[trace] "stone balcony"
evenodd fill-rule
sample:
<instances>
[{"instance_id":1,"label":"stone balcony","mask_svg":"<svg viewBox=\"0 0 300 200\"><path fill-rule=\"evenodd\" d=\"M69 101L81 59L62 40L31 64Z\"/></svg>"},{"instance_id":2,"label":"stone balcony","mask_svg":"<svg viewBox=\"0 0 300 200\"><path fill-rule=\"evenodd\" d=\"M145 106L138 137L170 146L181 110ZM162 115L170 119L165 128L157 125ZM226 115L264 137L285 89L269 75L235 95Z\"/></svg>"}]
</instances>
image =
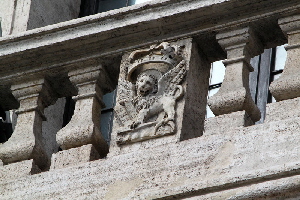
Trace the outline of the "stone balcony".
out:
<instances>
[{"instance_id":1,"label":"stone balcony","mask_svg":"<svg viewBox=\"0 0 300 200\"><path fill-rule=\"evenodd\" d=\"M0 105L6 110L17 109L18 119L14 132L7 142L0 144L0 158L3 164L0 168L0 199L164 199L173 198L218 199L254 199L299 198L299 111L300 85L298 75L300 5L298 0L283 1L279 0L217 0L213 1L187 0L160 0L120 9L27 31L17 35L0 38ZM255 125L262 115L251 98L249 90L249 73L253 70L249 59L262 53L264 49L286 44L288 55L283 75L270 85L270 91L277 101L268 105L264 123ZM76 103L73 117L69 123L54 134L49 134L42 126L47 119L46 108L54 104L59 98L72 96ZM112 138L109 144L102 137L100 124L100 113L103 106L102 96L118 87ZM226 73L221 89L207 101L208 84L211 62L224 59ZM137 82L141 76L149 76L158 86L158 91L164 99L153 96L153 104L144 106L143 101L151 93L149 89L138 90ZM205 119L207 102L216 117ZM51 151L51 146L59 145L61 152ZM167 84L171 89L160 91ZM137 98L132 105L132 94Z\"/></svg>"}]
</instances>

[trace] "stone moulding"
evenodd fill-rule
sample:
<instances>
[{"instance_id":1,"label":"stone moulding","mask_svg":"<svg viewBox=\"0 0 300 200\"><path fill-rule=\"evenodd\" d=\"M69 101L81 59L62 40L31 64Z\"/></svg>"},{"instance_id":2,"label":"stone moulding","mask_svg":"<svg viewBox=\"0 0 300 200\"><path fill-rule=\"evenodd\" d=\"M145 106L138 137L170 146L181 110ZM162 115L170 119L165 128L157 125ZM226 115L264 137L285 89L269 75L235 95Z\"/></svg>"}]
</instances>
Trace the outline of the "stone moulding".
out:
<instances>
[{"instance_id":1,"label":"stone moulding","mask_svg":"<svg viewBox=\"0 0 300 200\"><path fill-rule=\"evenodd\" d=\"M156 1L150 2L146 5L139 5L99 14L58 24L36 29L14 36L5 37L0 39L0 56L6 57L0 61L1 68L8 68L12 67L16 69L28 65L32 67L34 65L28 63L28 60L34 61L36 63L44 63L45 59L45 55L47 55L47 60L51 60L51 65L72 60L79 57L87 56L110 55L150 44L157 40L172 39L195 36L226 28L235 26L238 24L246 24L257 21L262 17L260 13L265 13L264 18L275 18L275 21L281 13L294 12L299 8L298 1L294 0L287 3L280 0L270 1L253 0L253 1L220 0L212 2L195 0L191 1L168 1ZM274 43L274 39L267 36L270 35L266 30L265 43ZM284 37L283 34L275 41L283 44ZM264 12L264 8L270 10L272 6L273 12ZM272 32L278 32L279 27L274 27ZM20 54L24 57L32 59L27 59L20 60ZM8 64L17 60L19 61L12 66ZM238 17L232 14L232 13L239 13ZM253 17L249 18L249 11ZM247 9L248 6L252 6L252 9ZM82 51L82 46L84 46L85 52ZM215 12L211 12L212 6ZM160 28L156 28L159 22ZM43 52L43 56L38 52ZM102 45L98 45L101 41Z\"/></svg>"},{"instance_id":2,"label":"stone moulding","mask_svg":"<svg viewBox=\"0 0 300 200\"><path fill-rule=\"evenodd\" d=\"M158 130L155 130L155 127L156 123L154 122L148 122L150 123L145 123L135 129L134 130L129 128L125 129L120 129L117 133L118 137L117 142L118 145L129 144L131 143L144 141L150 139L174 134L176 130L174 122L170 122L167 124L163 126Z\"/></svg>"}]
</instances>

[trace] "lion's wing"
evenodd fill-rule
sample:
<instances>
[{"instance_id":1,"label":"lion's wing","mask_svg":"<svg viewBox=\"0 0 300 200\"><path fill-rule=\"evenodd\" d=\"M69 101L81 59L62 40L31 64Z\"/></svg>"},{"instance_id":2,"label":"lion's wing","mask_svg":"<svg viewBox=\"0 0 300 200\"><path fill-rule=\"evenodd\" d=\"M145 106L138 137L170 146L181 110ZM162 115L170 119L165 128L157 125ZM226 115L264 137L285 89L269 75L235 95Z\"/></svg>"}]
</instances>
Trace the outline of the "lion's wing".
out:
<instances>
[{"instance_id":1,"label":"lion's wing","mask_svg":"<svg viewBox=\"0 0 300 200\"><path fill-rule=\"evenodd\" d=\"M175 90L176 86L180 84L182 81L186 73L185 61L183 59L179 64L172 69L170 70L161 77L158 82L158 90L157 95L169 95Z\"/></svg>"}]
</instances>

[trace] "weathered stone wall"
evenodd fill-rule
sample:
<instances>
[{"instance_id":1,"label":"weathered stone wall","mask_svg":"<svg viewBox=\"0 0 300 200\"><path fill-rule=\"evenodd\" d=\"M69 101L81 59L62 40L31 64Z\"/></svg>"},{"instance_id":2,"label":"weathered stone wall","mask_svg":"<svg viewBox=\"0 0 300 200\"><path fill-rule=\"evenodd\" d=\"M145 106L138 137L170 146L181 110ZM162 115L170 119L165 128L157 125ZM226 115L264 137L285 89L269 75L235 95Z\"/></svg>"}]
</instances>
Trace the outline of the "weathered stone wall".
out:
<instances>
[{"instance_id":1,"label":"weathered stone wall","mask_svg":"<svg viewBox=\"0 0 300 200\"><path fill-rule=\"evenodd\" d=\"M14 4L15 1L13 0L9 1L5 0L1 0L0 3L1 4L0 9L1 24L2 32L2 36L9 35L11 32L11 26L13 22Z\"/></svg>"},{"instance_id":2,"label":"weathered stone wall","mask_svg":"<svg viewBox=\"0 0 300 200\"><path fill-rule=\"evenodd\" d=\"M7 199L128 199L153 199L169 197L199 199L258 199L299 198L299 161L300 154L299 147L299 118L295 117L295 113L285 112L285 119L273 118L275 120L263 124L229 130L227 124L222 124L223 128L214 132L209 132L200 137L175 143L164 144L153 148L149 147L135 151L129 153L98 160L72 167L54 170L9 181L0 181L0 199ZM269 105L268 110L270 118L276 111L275 107L293 104L299 111L299 98Z\"/></svg>"},{"instance_id":3,"label":"weathered stone wall","mask_svg":"<svg viewBox=\"0 0 300 200\"><path fill-rule=\"evenodd\" d=\"M2 19L1 23L2 27L2 35L4 36L17 33L36 28L65 21L73 19L78 17L80 8L81 0L66 0L68 1L54 0L49 1L47 0L0 0L0 16Z\"/></svg>"},{"instance_id":4,"label":"weathered stone wall","mask_svg":"<svg viewBox=\"0 0 300 200\"><path fill-rule=\"evenodd\" d=\"M66 21L77 18L79 15L81 0L63 0L65 1L57 0L32 0L29 15L28 23L27 28L28 30L48 25L55 24L61 22Z\"/></svg>"}]
</instances>

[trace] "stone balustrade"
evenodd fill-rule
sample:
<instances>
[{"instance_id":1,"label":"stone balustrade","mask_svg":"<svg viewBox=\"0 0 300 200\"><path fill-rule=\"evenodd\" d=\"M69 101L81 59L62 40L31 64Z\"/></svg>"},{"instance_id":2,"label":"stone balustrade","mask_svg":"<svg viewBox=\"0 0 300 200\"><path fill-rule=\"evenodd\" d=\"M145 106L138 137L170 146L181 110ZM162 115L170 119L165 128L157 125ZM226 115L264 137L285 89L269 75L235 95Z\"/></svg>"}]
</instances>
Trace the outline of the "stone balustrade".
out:
<instances>
[{"instance_id":1,"label":"stone balustrade","mask_svg":"<svg viewBox=\"0 0 300 200\"><path fill-rule=\"evenodd\" d=\"M250 1L219 0L212 3L204 1L171 1L165 0L125 8L28 31L17 35L0 38L0 105L7 110L17 108L18 120L11 138L0 146L0 158L4 165L0 169L0 176L12 169L23 168L18 176L13 175L9 177L18 177L39 172L74 166L106 157L111 160L115 156L169 144L179 143L185 140L202 136L205 131L210 132L215 128L228 127L226 123L233 119L239 122L232 126L241 127L252 125L261 118L260 113L251 97L249 87L249 74L253 69L249 62L251 58L260 54L264 49L287 43L288 59L282 76L271 84L270 89L276 100L280 101L299 97L300 91L298 74L299 54L299 2L295 0L284 2L280 0ZM48 119L44 114L45 108L55 103L58 98L70 96L75 100L75 110L71 121L57 132L56 141L62 151L52 153L52 158L48 156L44 147L47 142L43 137L42 128L42 121ZM102 137L100 124L100 114L103 107L102 96L118 87L116 111L111 144L107 143ZM206 122L205 117L210 66L212 62L221 59L225 59L226 72L224 81L218 93L207 100L216 117ZM139 89L138 81L142 77L146 77L154 82L151 89L155 91L148 89ZM160 91L164 84L170 87ZM145 101L154 101L149 106Z\"/></svg>"},{"instance_id":2,"label":"stone balustrade","mask_svg":"<svg viewBox=\"0 0 300 200\"><path fill-rule=\"evenodd\" d=\"M300 51L299 46L300 37L299 26L300 15L293 15L284 18L280 18L278 22L282 30L286 35L288 39L288 44L285 48L287 51L287 58L286 62L285 69L280 77L270 85L270 90L277 101L280 101L288 99L292 99L300 96L300 82L298 74L299 72L298 67L300 63L299 55Z\"/></svg>"},{"instance_id":3,"label":"stone balustrade","mask_svg":"<svg viewBox=\"0 0 300 200\"><path fill-rule=\"evenodd\" d=\"M250 94L249 83L249 72L253 71L253 68L250 64L250 59L256 55L259 55L263 51L262 45L256 35L250 27L245 27L247 28L237 29L224 33L220 33L217 35L217 39L222 47L226 50L227 54L227 60L223 61L223 62L226 67L226 72L224 80L222 86L218 92L218 93L209 99L209 105L211 109L215 115L228 114L233 112L245 110L247 113L254 122L258 121L260 118L260 112L252 99Z\"/></svg>"},{"instance_id":4,"label":"stone balustrade","mask_svg":"<svg viewBox=\"0 0 300 200\"><path fill-rule=\"evenodd\" d=\"M107 156L108 150L108 145L104 139L100 131L100 118L101 108L105 106L102 101L102 96L105 86L110 86L111 84L106 73L101 64L97 62L93 63L88 63L84 63L87 67L76 69L72 69L69 73L70 81L74 84L78 91L78 94L72 98L76 101L74 113L70 122L57 133L56 139L59 145L64 151L55 154L52 158L52 168L54 169L62 166L66 166L66 157L72 158L67 165L77 164L81 161L73 158L78 154L82 154L84 160L88 161ZM81 151L75 151L71 148L81 148ZM66 150L71 149L73 150L66 151Z\"/></svg>"},{"instance_id":5,"label":"stone balustrade","mask_svg":"<svg viewBox=\"0 0 300 200\"><path fill-rule=\"evenodd\" d=\"M28 164L34 168L34 163L42 169L45 169L49 163L48 159L45 152L44 146L41 140L42 134L42 121L46 120L45 116L43 112L45 107L55 102L55 96L52 91L50 86L46 79L42 77L38 78L31 77L30 80L24 80L20 83L14 83L11 87L12 93L20 103L20 106L17 111L18 115L18 122L12 135L9 140L0 146L0 156L3 163L7 164L30 159L35 162ZM31 170L31 167L28 168Z\"/></svg>"},{"instance_id":6,"label":"stone balustrade","mask_svg":"<svg viewBox=\"0 0 300 200\"><path fill-rule=\"evenodd\" d=\"M51 157L48 156L45 147L50 145L45 136L42 132L43 121L48 120L44 113L44 108L54 103L60 97L73 95L76 102L76 106L74 114L69 124L58 132L56 138L58 145L64 150L72 148L84 146L89 144L86 151L88 155L83 156L83 160L104 157L108 151L108 147L100 132L100 116L101 106L103 107L102 99L102 94L113 89L113 83L98 60L93 59L84 62L80 62L68 66L68 74L62 70L51 78L51 72L44 71L40 74L22 75L14 79L10 89L12 94L18 101L20 105L16 112L18 116L17 124L12 135L7 142L0 145L0 156L3 163L9 167L11 163L20 162L20 166L25 167L24 161L26 161L26 170L21 172L26 174L49 169ZM58 164L52 164L52 168L58 168L60 165L60 159L63 155L58 154L52 157L53 162ZM88 67L78 68L84 65ZM69 151L63 151L65 154ZM26 160L32 160L28 163ZM94 152L89 154L87 152Z\"/></svg>"}]
</instances>

